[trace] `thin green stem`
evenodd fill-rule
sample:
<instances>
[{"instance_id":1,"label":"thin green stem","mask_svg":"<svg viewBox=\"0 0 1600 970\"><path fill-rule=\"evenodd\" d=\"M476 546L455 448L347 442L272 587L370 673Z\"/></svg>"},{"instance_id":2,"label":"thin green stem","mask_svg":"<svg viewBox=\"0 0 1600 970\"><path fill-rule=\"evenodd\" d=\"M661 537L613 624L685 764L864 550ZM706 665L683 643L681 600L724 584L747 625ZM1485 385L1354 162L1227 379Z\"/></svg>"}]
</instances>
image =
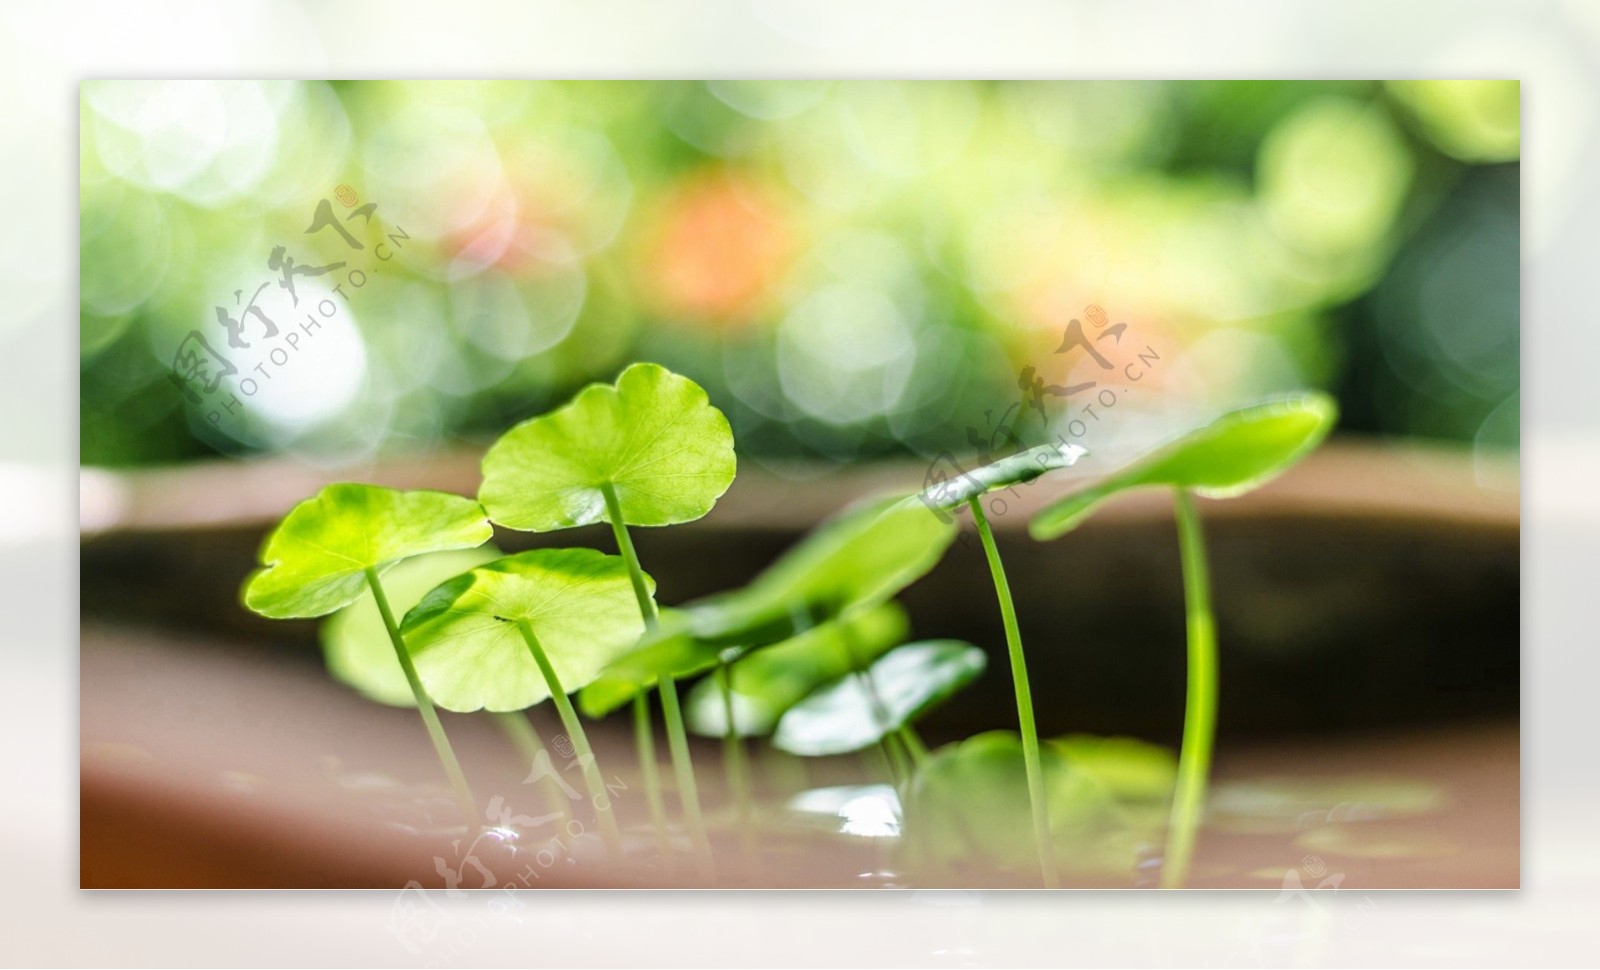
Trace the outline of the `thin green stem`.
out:
<instances>
[{"instance_id":1,"label":"thin green stem","mask_svg":"<svg viewBox=\"0 0 1600 970\"><path fill-rule=\"evenodd\" d=\"M904 800L909 793L909 787L912 781L912 766L908 757L894 733L888 733L879 738L877 742L890 766L892 776L895 786Z\"/></svg>"},{"instance_id":2,"label":"thin green stem","mask_svg":"<svg viewBox=\"0 0 1600 970\"><path fill-rule=\"evenodd\" d=\"M991 528L984 514L980 496L973 496L969 503L992 576L1002 616L1013 679L1037 852L1045 888L1057 888L1059 881L1049 822L1048 807L1043 782L1039 743L1020 632L1011 593Z\"/></svg>"},{"instance_id":3,"label":"thin green stem","mask_svg":"<svg viewBox=\"0 0 1600 970\"><path fill-rule=\"evenodd\" d=\"M647 692L641 691L634 696L633 711L635 741L647 803L660 852L665 856L670 852L664 801L662 793Z\"/></svg>"},{"instance_id":4,"label":"thin green stem","mask_svg":"<svg viewBox=\"0 0 1600 970\"><path fill-rule=\"evenodd\" d=\"M675 682L670 676L661 675L658 684L662 700L673 767L690 839L696 850L697 864L701 877L709 881L715 878L715 867L711 846L704 823Z\"/></svg>"},{"instance_id":5,"label":"thin green stem","mask_svg":"<svg viewBox=\"0 0 1600 970\"><path fill-rule=\"evenodd\" d=\"M726 726L723 739L724 747L724 764L730 790L734 799L741 849L748 856L753 849L749 827L752 811L751 785L744 743L736 728L733 698L732 670L727 664L721 664L714 674L721 699Z\"/></svg>"},{"instance_id":6,"label":"thin green stem","mask_svg":"<svg viewBox=\"0 0 1600 970\"><path fill-rule=\"evenodd\" d=\"M915 760L900 742L898 730L889 728L891 719L876 687L870 669L857 667L854 674L866 691L877 729L882 732L877 742L889 765L897 787L901 792L903 802L912 782ZM850 652L854 666L854 649L847 648Z\"/></svg>"},{"instance_id":7,"label":"thin green stem","mask_svg":"<svg viewBox=\"0 0 1600 970\"><path fill-rule=\"evenodd\" d=\"M525 713L520 711L494 712L493 717L517 749L522 758L531 765L536 765L542 756L547 761L550 757L538 733L528 719ZM546 799L553 804L562 815L564 822L571 818L569 799L566 791L555 777L545 773L541 780Z\"/></svg>"},{"instance_id":8,"label":"thin green stem","mask_svg":"<svg viewBox=\"0 0 1600 970\"><path fill-rule=\"evenodd\" d=\"M710 845L702 815L684 723L674 681L671 677L663 675L658 680L671 759L686 825L698 856L701 874L709 878L713 870ZM627 567L632 585L646 628L653 629L657 621L656 608L624 520L619 500L612 484L606 481L601 487L618 550Z\"/></svg>"},{"instance_id":9,"label":"thin green stem","mask_svg":"<svg viewBox=\"0 0 1600 970\"><path fill-rule=\"evenodd\" d=\"M522 618L517 624L524 640L547 685L580 764L585 784L596 812L603 840L613 852L620 853L622 846L620 834L601 772L583 727L544 649L537 638L528 620Z\"/></svg>"},{"instance_id":10,"label":"thin green stem","mask_svg":"<svg viewBox=\"0 0 1600 970\"><path fill-rule=\"evenodd\" d=\"M868 773L887 778L892 786L899 790L900 781L895 763L882 739L861 750L860 756L863 761L870 763L866 769Z\"/></svg>"},{"instance_id":11,"label":"thin green stem","mask_svg":"<svg viewBox=\"0 0 1600 970\"><path fill-rule=\"evenodd\" d=\"M653 628L657 618L656 606L646 583L645 577L625 523L619 501L614 488L609 481L600 485L607 507L608 516L619 552L627 567L633 590L647 628Z\"/></svg>"},{"instance_id":12,"label":"thin green stem","mask_svg":"<svg viewBox=\"0 0 1600 970\"><path fill-rule=\"evenodd\" d=\"M633 698L634 731L642 781L658 843L665 855L668 848L665 809L657 763L647 693L642 691ZM607 505L608 515L619 551L628 569L630 580L646 629L654 628L657 616L655 606L624 521L620 505L613 486L609 482L602 484L602 492Z\"/></svg>"},{"instance_id":13,"label":"thin green stem","mask_svg":"<svg viewBox=\"0 0 1600 970\"><path fill-rule=\"evenodd\" d=\"M897 733L902 743L911 756L913 763L919 768L924 765L930 756L926 746L913 727L908 723L900 728Z\"/></svg>"},{"instance_id":14,"label":"thin green stem","mask_svg":"<svg viewBox=\"0 0 1600 970\"><path fill-rule=\"evenodd\" d=\"M1169 824L1169 831L1161 882L1162 888L1179 888L1185 884L1204 807L1214 740L1218 701L1218 653L1203 532L1191 493L1181 488L1176 491L1175 501L1187 620L1187 681L1185 718L1176 789Z\"/></svg>"},{"instance_id":15,"label":"thin green stem","mask_svg":"<svg viewBox=\"0 0 1600 970\"><path fill-rule=\"evenodd\" d=\"M461 810L469 829L481 821L477 804L438 717L434 705L422 685L409 652L402 638L376 570L369 567L364 570L368 587L376 603L386 630L411 690L419 712L441 763L454 789Z\"/></svg>"},{"instance_id":16,"label":"thin green stem","mask_svg":"<svg viewBox=\"0 0 1600 970\"><path fill-rule=\"evenodd\" d=\"M878 745L897 788L906 789L911 780L911 765L906 754L891 736L896 732L890 726L891 718L872 676L870 665L861 658L850 626L847 621L839 624L840 644L847 668L865 691L877 730L881 732Z\"/></svg>"},{"instance_id":17,"label":"thin green stem","mask_svg":"<svg viewBox=\"0 0 1600 970\"><path fill-rule=\"evenodd\" d=\"M750 805L750 784L742 741L736 729L733 697L731 668L725 664L719 666L715 672L716 681L721 699L726 725L724 736L725 765L730 788L734 794L740 826L748 824Z\"/></svg>"},{"instance_id":18,"label":"thin green stem","mask_svg":"<svg viewBox=\"0 0 1600 970\"><path fill-rule=\"evenodd\" d=\"M887 733L892 730L890 726L891 718L872 676L870 663L862 658L851 625L847 620L838 624L841 648L849 675L855 677L865 690L876 728L881 732Z\"/></svg>"}]
</instances>

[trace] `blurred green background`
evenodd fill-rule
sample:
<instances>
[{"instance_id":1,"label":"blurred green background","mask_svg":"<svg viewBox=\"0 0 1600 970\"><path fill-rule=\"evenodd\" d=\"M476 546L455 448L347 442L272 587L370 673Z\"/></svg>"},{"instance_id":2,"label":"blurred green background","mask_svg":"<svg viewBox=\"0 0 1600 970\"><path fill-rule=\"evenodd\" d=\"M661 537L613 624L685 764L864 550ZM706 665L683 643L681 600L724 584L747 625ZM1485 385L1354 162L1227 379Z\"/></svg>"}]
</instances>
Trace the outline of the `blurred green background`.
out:
<instances>
[{"instance_id":1,"label":"blurred green background","mask_svg":"<svg viewBox=\"0 0 1600 970\"><path fill-rule=\"evenodd\" d=\"M1025 439L1063 430L1100 391L1116 386L1118 405L1086 431L1097 458L1132 453L1218 410L1276 390L1323 386L1341 397L1344 431L1455 440L1497 450L1518 444L1520 91L1516 81L1312 82L85 82L81 102L81 463L125 467L275 451L332 463L484 440L637 359L657 360L702 382L731 419L745 460L787 471L880 456L971 452L1012 432ZM1069 321L1096 317L1128 327L1102 348L1120 364L1145 347L1159 360L1136 388L1081 353L1058 353ZM300 270L342 265L282 287L279 245ZM173 368L197 332L209 372ZM1064 389L1093 379L1096 391L1068 397ZM1033 376L1057 391L1025 396ZM221 317L244 324L235 347Z\"/></svg>"}]
</instances>

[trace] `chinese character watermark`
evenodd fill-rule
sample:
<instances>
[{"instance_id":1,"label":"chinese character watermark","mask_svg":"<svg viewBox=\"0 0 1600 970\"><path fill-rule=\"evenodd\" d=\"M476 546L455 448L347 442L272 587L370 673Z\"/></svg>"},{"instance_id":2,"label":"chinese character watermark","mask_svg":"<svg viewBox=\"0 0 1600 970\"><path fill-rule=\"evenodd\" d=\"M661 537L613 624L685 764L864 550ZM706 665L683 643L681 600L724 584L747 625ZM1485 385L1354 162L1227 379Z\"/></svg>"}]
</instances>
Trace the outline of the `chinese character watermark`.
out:
<instances>
[{"instance_id":1,"label":"chinese character watermark","mask_svg":"<svg viewBox=\"0 0 1600 970\"><path fill-rule=\"evenodd\" d=\"M536 815L521 814L504 796L494 795L485 806L483 824L472 839L452 841L452 855L431 857L438 885L431 889L416 879L409 880L397 895L386 920L386 928L409 954L427 957L434 966L453 966L493 919L511 918L526 905L516 895L517 890L536 887L550 871L573 860L578 842L588 833L585 824L568 810L584 798L564 775L585 770L594 756L573 757L573 746L565 734L552 738L551 746L565 763L559 766L546 749L538 751L522 784L543 786L545 792L559 792L569 804L545 807L557 809ZM629 787L615 775L593 799L595 810L609 811L615 796ZM483 911L464 911L457 903L486 892Z\"/></svg>"},{"instance_id":2,"label":"chinese character watermark","mask_svg":"<svg viewBox=\"0 0 1600 970\"><path fill-rule=\"evenodd\" d=\"M349 225L358 219L362 233L371 234L377 204L367 202L340 219L328 199L321 199L302 235L313 236L332 231L352 253L371 259L358 265L347 258L318 265L298 261L287 244L272 247L264 266L278 275L257 285L246 300L243 288L234 291L232 305L214 305L216 331L191 330L178 344L168 376L190 405L204 409L206 420L218 427L231 416L242 414L248 400L309 347L324 327L338 317L341 305L334 298L348 302L378 269L377 264L389 262L411 237L399 226L381 226L379 239L369 245L351 232ZM302 293L296 281L329 278L329 295L301 306ZM347 209L357 202L355 191L342 184L333 193ZM253 365L237 352L250 350Z\"/></svg>"},{"instance_id":3,"label":"chinese character watermark","mask_svg":"<svg viewBox=\"0 0 1600 970\"><path fill-rule=\"evenodd\" d=\"M965 435L975 460L974 469L1025 451L1029 448L1020 424L1033 414L1045 434L1051 435L1053 426L1046 399L1062 401L1061 412L1054 423L1053 443L1062 449L1081 449L1093 429L1162 358L1152 344L1139 345L1130 336L1127 322L1111 323L1109 314L1098 304L1090 304L1083 312L1091 327L1087 331L1079 318L1070 319L1053 354L1070 355L1080 350L1099 370L1094 379L1070 384L1047 383L1033 364L1022 367L1015 382L1021 398L998 412L985 410L985 427L966 426ZM923 501L935 515L948 522L963 511L962 505L948 510L934 498L950 484L971 474L948 450L935 455L924 477ZM1016 499L1020 494L1014 484L986 497L991 517L1003 516L1009 507L1006 494Z\"/></svg>"}]
</instances>

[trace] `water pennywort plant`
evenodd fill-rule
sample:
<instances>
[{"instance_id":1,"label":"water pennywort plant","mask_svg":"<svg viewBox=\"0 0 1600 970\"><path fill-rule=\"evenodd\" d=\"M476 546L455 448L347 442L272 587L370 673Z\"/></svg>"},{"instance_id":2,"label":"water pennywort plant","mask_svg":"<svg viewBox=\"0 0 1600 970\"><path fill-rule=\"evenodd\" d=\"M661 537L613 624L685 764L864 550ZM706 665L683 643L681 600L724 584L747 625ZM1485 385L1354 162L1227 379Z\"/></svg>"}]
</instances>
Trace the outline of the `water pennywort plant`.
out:
<instances>
[{"instance_id":1,"label":"water pennywort plant","mask_svg":"<svg viewBox=\"0 0 1600 970\"><path fill-rule=\"evenodd\" d=\"M474 548L488 541L493 531L479 503L459 496L429 491L402 491L360 484L334 484L295 506L270 534L260 553L261 568L248 577L242 594L246 607L271 618L321 617L330 614L370 594L410 692L469 826L480 818L474 798L429 697L420 680L385 593L380 576L398 562L428 553Z\"/></svg>"},{"instance_id":2,"label":"water pennywort plant","mask_svg":"<svg viewBox=\"0 0 1600 970\"><path fill-rule=\"evenodd\" d=\"M373 702L396 707L416 707L416 701L375 604L370 598L361 598L327 617L318 629L329 674ZM473 567L498 559L503 553L490 543L473 549L432 553L401 561L383 575L384 591L394 611L408 611L439 584ZM535 766L549 805L564 815L570 814L567 793L551 771L537 771L542 763L547 769L551 759L541 737L522 711L489 712L524 763Z\"/></svg>"},{"instance_id":3,"label":"water pennywort plant","mask_svg":"<svg viewBox=\"0 0 1600 970\"><path fill-rule=\"evenodd\" d=\"M562 408L519 424L500 438L485 455L479 498L493 521L511 529L544 532L608 522L633 587L640 616L648 629L656 626L656 611L627 526L665 526L697 520L707 514L737 474L733 438L727 419L697 384L658 365L643 362L626 368L613 385L591 384ZM674 678L668 671L657 680L685 821L704 868L710 866L710 853ZM634 696L635 728L642 774L660 837L662 817L646 695Z\"/></svg>"},{"instance_id":4,"label":"water pennywort plant","mask_svg":"<svg viewBox=\"0 0 1600 970\"><path fill-rule=\"evenodd\" d=\"M752 650L770 647L856 609L880 604L933 568L955 537L955 524L935 518L912 497L889 495L859 500L816 528L743 587L704 598L667 612L655 630L633 650L618 658L580 697L581 707L592 716L602 716L651 686L663 674L677 679L710 670L720 663L731 663Z\"/></svg>"},{"instance_id":5,"label":"water pennywort plant","mask_svg":"<svg viewBox=\"0 0 1600 970\"><path fill-rule=\"evenodd\" d=\"M1037 865L1045 886L1058 886L1061 874L1124 872L1167 830L1163 885L1184 884L1206 792L1217 704L1217 649L1205 552L1194 497L1226 497L1257 487L1314 448L1333 424L1334 404L1321 394L1278 399L1228 414L1141 461L1047 506L1029 525L1035 539L1054 538L1079 525L1101 501L1128 489L1156 485L1174 488L1188 617L1188 694L1181 758L1133 741L1038 738L1017 613L986 509L992 495L1078 461L1085 451L1069 444L1034 447L914 494L868 497L825 521L743 587L658 612L654 582L641 566L628 528L689 522L708 513L734 478L735 462L728 422L694 383L652 364L628 367L613 385L591 385L564 407L511 429L485 456L482 503L446 494L335 484L294 508L269 537L243 594L247 606L269 617L333 616L322 633L329 669L336 677L381 703L417 707L469 823L479 815L434 708L495 713L523 752L548 758L522 711L549 698L575 748L605 842L620 852L621 835L598 764L573 702L592 718L631 703L643 780L659 840L667 845L647 695L659 689L686 826L704 877L713 872L678 696L678 680L711 673L687 694L689 721L697 733L720 736L741 824L753 817L744 739L770 735L773 749L804 756L841 755L876 747L905 807L907 862L962 865L976 852L1008 865ZM1003 621L1020 730L983 734L929 753L913 722L972 682L985 667L983 651L957 640L906 642L910 621L893 597L932 569L958 535L954 511L972 511ZM584 549L542 549L499 558L488 542L491 518L511 528L550 531L606 522L620 554ZM751 826L738 829L751 859ZM399 623L393 607L416 601Z\"/></svg>"},{"instance_id":6,"label":"water pennywort plant","mask_svg":"<svg viewBox=\"0 0 1600 970\"><path fill-rule=\"evenodd\" d=\"M573 746L608 846L620 850L619 832L591 745L567 694L592 681L608 661L632 645L644 630L633 596L631 571L621 558L586 549L540 549L509 556L475 568L437 587L408 612L400 629L411 649L420 678L440 705L454 711L519 711L550 698L554 703ZM654 581L642 575L645 596L653 596Z\"/></svg>"},{"instance_id":7,"label":"water pennywort plant","mask_svg":"<svg viewBox=\"0 0 1600 970\"><path fill-rule=\"evenodd\" d=\"M956 535L953 522L933 517L911 497L888 495L857 502L818 527L743 588L711 596L679 608L633 651L618 660L579 700L592 716L603 714L663 678L676 679L716 668L719 697L730 711L733 699L723 667L753 650L780 644L833 619L877 605L931 569ZM749 811L739 737L731 730L724 734L730 783L743 818Z\"/></svg>"},{"instance_id":8,"label":"water pennywort plant","mask_svg":"<svg viewBox=\"0 0 1600 970\"><path fill-rule=\"evenodd\" d=\"M817 687L850 673L905 639L910 624L902 608L893 603L863 605L781 641L743 655L732 650L719 651L719 663L711 677L702 679L689 694L689 727L697 733L722 738L730 782L742 822L753 814L744 754L744 738L771 733L781 715ZM796 623L805 623L805 617L797 617Z\"/></svg>"},{"instance_id":9,"label":"water pennywort plant","mask_svg":"<svg viewBox=\"0 0 1600 970\"><path fill-rule=\"evenodd\" d=\"M931 487L918 497L936 513L954 510L964 503L971 509L992 577L1000 607L1012 673L1036 847L1043 881L1048 889L1058 885L1057 865L1051 842L1048 801L1024 653L1011 592L993 535L982 505L982 498L988 491L1033 481L1050 470L1071 466L1087 452L1081 446L1048 444L1037 446Z\"/></svg>"},{"instance_id":10,"label":"water pennywort plant","mask_svg":"<svg viewBox=\"0 0 1600 970\"><path fill-rule=\"evenodd\" d=\"M1164 888L1184 885L1205 800L1215 730L1219 663L1204 540L1193 497L1226 498L1241 495L1269 481L1314 449L1334 425L1338 411L1332 399L1322 394L1305 394L1266 401L1230 412L1093 485L1049 504L1030 523L1030 533L1040 541L1055 538L1079 526L1101 502L1125 491L1150 485L1173 488L1183 575L1187 621L1187 682L1184 730L1162 879Z\"/></svg>"},{"instance_id":11,"label":"water pennywort plant","mask_svg":"<svg viewBox=\"0 0 1600 970\"><path fill-rule=\"evenodd\" d=\"M751 651L776 646L837 618L836 634L848 634L867 619L850 615L877 606L931 569L955 537L954 521L937 519L908 496L891 495L863 500L823 523L743 587L680 607L633 651L621 658L579 700L589 714L604 714L657 681L715 670L712 689L723 707L725 728L734 706L729 665ZM741 818L749 814L749 799L739 734L725 729L725 764Z\"/></svg>"}]
</instances>

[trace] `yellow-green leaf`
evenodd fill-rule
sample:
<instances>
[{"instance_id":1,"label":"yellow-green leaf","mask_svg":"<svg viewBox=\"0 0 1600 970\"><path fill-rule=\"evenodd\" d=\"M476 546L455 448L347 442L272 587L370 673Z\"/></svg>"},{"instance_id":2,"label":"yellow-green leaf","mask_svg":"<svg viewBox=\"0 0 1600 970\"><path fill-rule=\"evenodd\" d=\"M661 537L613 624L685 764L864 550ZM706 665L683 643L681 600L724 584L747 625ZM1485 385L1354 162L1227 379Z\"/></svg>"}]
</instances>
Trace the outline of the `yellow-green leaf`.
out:
<instances>
[{"instance_id":1,"label":"yellow-green leaf","mask_svg":"<svg viewBox=\"0 0 1600 970\"><path fill-rule=\"evenodd\" d=\"M244 588L244 604L254 611L273 618L324 616L356 600L365 592L365 570L382 572L403 559L431 552L477 547L491 538L492 528L477 501L436 491L403 491L363 484L334 484L294 507L268 538L261 553L262 568L251 575Z\"/></svg>"},{"instance_id":2,"label":"yellow-green leaf","mask_svg":"<svg viewBox=\"0 0 1600 970\"><path fill-rule=\"evenodd\" d=\"M588 549L539 549L503 558L475 568L433 589L406 615L401 630L427 693L440 706L453 711L516 711L546 700L551 694L520 627L526 623L545 652L566 694L590 683L607 663L633 645L644 628L623 559ZM646 585L653 593L654 582L645 576Z\"/></svg>"},{"instance_id":3,"label":"yellow-green leaf","mask_svg":"<svg viewBox=\"0 0 1600 970\"><path fill-rule=\"evenodd\" d=\"M479 497L494 522L514 529L544 532L609 521L604 488L613 489L625 525L662 526L695 520L707 514L734 479L736 468L732 432L726 419L697 384L654 363L628 366L613 385L590 384L563 408L519 424L499 439L485 455Z\"/></svg>"},{"instance_id":4,"label":"yellow-green leaf","mask_svg":"<svg viewBox=\"0 0 1600 970\"><path fill-rule=\"evenodd\" d=\"M414 707L416 702L373 598L364 596L325 619L319 631L325 662L331 675L372 701L398 707ZM419 602L427 592L458 574L499 557L502 553L490 544L473 549L429 554L399 563L382 576L382 586L394 612L401 615Z\"/></svg>"}]
</instances>

